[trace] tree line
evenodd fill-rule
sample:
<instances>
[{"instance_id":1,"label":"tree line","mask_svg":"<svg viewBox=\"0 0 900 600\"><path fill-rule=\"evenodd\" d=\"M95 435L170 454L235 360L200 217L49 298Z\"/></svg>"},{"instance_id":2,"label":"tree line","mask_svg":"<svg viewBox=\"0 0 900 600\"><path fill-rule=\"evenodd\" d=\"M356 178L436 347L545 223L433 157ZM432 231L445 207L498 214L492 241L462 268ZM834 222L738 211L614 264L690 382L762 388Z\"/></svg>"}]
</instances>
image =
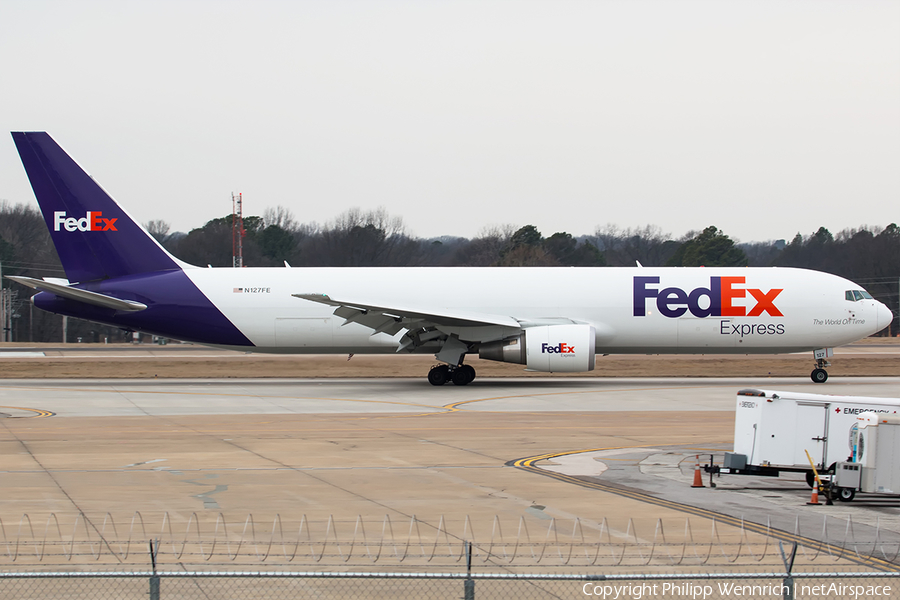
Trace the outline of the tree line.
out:
<instances>
[{"instance_id":1,"label":"tree line","mask_svg":"<svg viewBox=\"0 0 900 600\"><path fill-rule=\"evenodd\" d=\"M287 208L277 207L243 219L243 262L244 266L343 267L391 266L608 266L797 266L833 273L855 281L898 313L898 287L900 283L900 228L893 223L882 228L865 226L833 234L823 227L808 235L798 234L791 240L737 243L714 225L676 238L655 225L623 229L613 225L597 227L593 234L576 236L564 231L545 236L533 225L488 227L472 238L456 237L419 238L409 233L401 217L390 215L384 208L368 211L350 209L326 224L299 223ZM65 277L41 214L34 206L0 201L0 263L4 275L24 275L34 277ZM232 214L213 219L187 233L173 232L164 220L149 221L144 227L171 253L191 265L224 267L232 265ZM2 285L17 294L13 339L24 341L57 341L61 339L61 318L31 308L27 300L32 292L4 279ZM69 341L123 341L125 331L69 318ZM896 317L891 332L898 332Z\"/></svg>"}]
</instances>

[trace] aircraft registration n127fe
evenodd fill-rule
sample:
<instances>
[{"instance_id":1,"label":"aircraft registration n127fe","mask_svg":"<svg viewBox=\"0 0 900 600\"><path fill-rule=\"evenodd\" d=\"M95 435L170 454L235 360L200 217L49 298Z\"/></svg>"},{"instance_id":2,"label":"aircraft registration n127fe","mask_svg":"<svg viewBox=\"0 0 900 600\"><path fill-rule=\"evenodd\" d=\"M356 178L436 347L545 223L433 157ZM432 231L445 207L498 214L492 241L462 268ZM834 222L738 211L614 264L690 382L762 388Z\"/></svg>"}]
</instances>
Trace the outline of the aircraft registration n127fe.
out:
<instances>
[{"instance_id":1,"label":"aircraft registration n127fe","mask_svg":"<svg viewBox=\"0 0 900 600\"><path fill-rule=\"evenodd\" d=\"M584 372L594 369L596 353L693 354L739 354L813 351L816 366L811 375L814 382L825 382L832 348L870 335L888 326L893 314L858 285L835 275L793 268L373 268L197 268L173 257L114 201L46 132L16 132L12 135L68 279L9 277L39 291L31 301L44 310L156 335L230 349L272 353L434 353L439 363L427 375L432 385L471 383L476 371L463 360L468 353L484 359L523 364L529 371Z\"/></svg>"}]
</instances>

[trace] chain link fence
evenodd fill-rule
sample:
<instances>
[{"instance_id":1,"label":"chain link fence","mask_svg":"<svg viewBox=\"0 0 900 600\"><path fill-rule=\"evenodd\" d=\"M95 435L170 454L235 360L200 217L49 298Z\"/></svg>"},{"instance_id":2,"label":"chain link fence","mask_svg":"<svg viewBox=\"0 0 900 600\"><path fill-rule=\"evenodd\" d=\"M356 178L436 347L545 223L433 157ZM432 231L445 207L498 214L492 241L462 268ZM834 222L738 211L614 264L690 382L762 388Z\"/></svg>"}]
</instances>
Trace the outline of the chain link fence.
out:
<instances>
[{"instance_id":1,"label":"chain link fence","mask_svg":"<svg viewBox=\"0 0 900 600\"><path fill-rule=\"evenodd\" d=\"M200 522L194 517L175 527L166 515L152 536L137 512L128 523L77 515L70 522L52 515L39 526L25 515L15 525L0 523L0 599L128 599L173 600L231 598L362 598L385 599L598 598L617 600L652 598L693 599L740 598L900 598L900 549L877 529L874 539L857 539L849 521L833 535L825 520L818 539L768 528L718 527L715 520L694 527L688 519L669 528L660 520L637 527L632 519L616 525L607 521L562 523L551 520L542 532L530 532L523 520L511 531L496 518L490 523L427 523L414 517L405 523L349 521L283 524L277 516L267 528L248 517L238 529L219 517L214 524Z\"/></svg>"},{"instance_id":2,"label":"chain link fence","mask_svg":"<svg viewBox=\"0 0 900 600\"><path fill-rule=\"evenodd\" d=\"M581 598L626 599L659 598L724 599L728 598L863 599L900 598L900 574L879 572L737 573L675 573L590 575L566 574L290 572L152 572L60 572L0 574L0 597L10 600L39 598L47 600L103 599L198 600L249 598L256 600L307 598L344 600L350 598L381 599L542 599Z\"/></svg>"}]
</instances>

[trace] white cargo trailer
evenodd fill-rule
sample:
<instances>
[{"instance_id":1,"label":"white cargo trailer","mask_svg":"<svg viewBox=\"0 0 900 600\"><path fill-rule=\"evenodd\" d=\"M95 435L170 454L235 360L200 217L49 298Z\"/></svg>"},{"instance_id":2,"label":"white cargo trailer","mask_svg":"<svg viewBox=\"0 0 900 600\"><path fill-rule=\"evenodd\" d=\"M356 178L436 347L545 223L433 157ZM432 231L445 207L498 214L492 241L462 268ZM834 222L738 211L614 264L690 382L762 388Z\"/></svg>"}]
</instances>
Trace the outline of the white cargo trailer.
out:
<instances>
[{"instance_id":1,"label":"white cargo trailer","mask_svg":"<svg viewBox=\"0 0 900 600\"><path fill-rule=\"evenodd\" d=\"M857 415L869 411L879 414L900 414L900 399L826 395L753 389L743 389L737 393L734 445L734 452L726 453L722 473L776 476L782 471L807 472L807 482L812 485L812 470L806 455L807 450L821 473L832 473L837 462L852 460L858 432ZM717 467L709 467L710 471L718 471Z\"/></svg>"}]
</instances>

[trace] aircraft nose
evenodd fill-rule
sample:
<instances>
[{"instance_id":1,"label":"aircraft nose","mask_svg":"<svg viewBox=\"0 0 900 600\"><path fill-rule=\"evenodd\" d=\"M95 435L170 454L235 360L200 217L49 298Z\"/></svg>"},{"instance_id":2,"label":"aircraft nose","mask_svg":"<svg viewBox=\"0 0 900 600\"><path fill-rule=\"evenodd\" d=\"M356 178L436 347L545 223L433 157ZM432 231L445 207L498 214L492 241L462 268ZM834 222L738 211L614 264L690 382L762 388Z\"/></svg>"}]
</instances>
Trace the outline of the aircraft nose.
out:
<instances>
[{"instance_id":1,"label":"aircraft nose","mask_svg":"<svg viewBox=\"0 0 900 600\"><path fill-rule=\"evenodd\" d=\"M877 331L880 331L889 325L893 319L893 314L889 308L884 304L878 301L877 306L877 315L876 319L877 327Z\"/></svg>"}]
</instances>

